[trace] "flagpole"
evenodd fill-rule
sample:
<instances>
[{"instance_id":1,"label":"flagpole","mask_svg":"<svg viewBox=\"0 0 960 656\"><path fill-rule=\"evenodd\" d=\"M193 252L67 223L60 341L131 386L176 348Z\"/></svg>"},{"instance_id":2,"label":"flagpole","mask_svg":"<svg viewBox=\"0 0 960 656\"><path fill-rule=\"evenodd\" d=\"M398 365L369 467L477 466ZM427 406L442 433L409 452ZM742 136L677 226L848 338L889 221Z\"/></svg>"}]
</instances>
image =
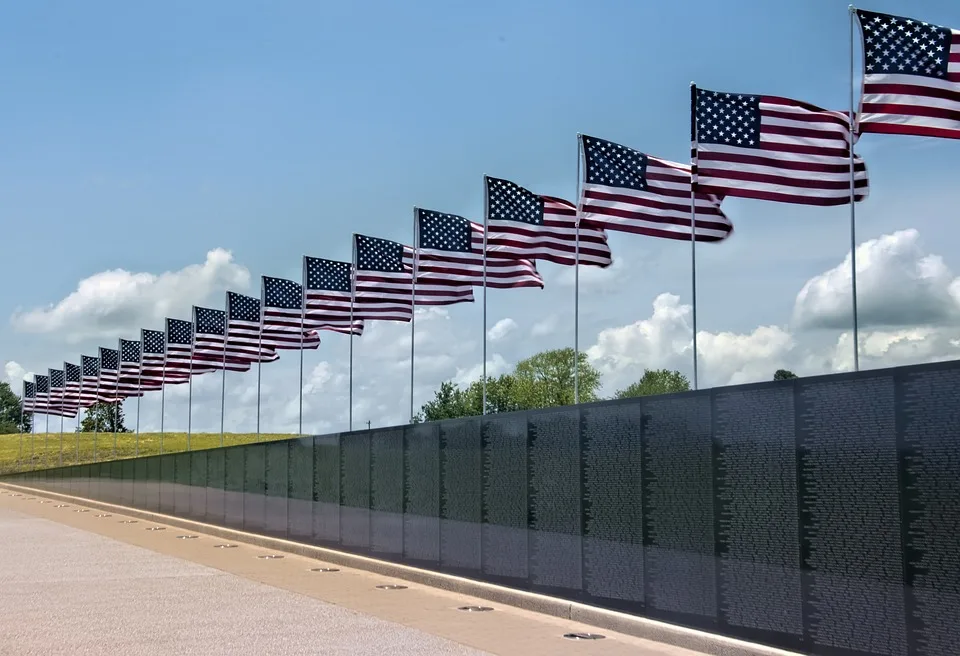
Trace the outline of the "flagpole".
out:
<instances>
[{"instance_id":1,"label":"flagpole","mask_svg":"<svg viewBox=\"0 0 960 656\"><path fill-rule=\"evenodd\" d=\"M260 356L260 351L262 351L262 343L264 319L264 300L265 298L263 278L261 275L261 298L259 306L260 318L258 345L257 389L256 435L256 441L259 442L261 438L261 384L262 364Z\"/></svg>"},{"instance_id":2,"label":"flagpole","mask_svg":"<svg viewBox=\"0 0 960 656\"><path fill-rule=\"evenodd\" d=\"M575 277L574 322L574 404L579 404L579 284L580 224L579 204L581 171L580 134L577 134L578 141L576 191L577 196L578 210L575 216Z\"/></svg>"},{"instance_id":3,"label":"flagpole","mask_svg":"<svg viewBox=\"0 0 960 656\"><path fill-rule=\"evenodd\" d=\"M35 454L35 433L36 429L35 412L34 410L31 414L31 461L30 465L31 469L33 469ZM34 406L36 406L36 392L35 394Z\"/></svg>"},{"instance_id":4,"label":"flagpole","mask_svg":"<svg viewBox=\"0 0 960 656\"><path fill-rule=\"evenodd\" d=\"M413 421L414 413L414 366L415 344L415 321L416 299L416 285L418 270L419 251L417 218L418 216L418 208L414 206L413 213L413 239L414 251L413 258L414 262L413 269L413 276L411 290L412 312L411 316L410 385L410 421Z\"/></svg>"},{"instance_id":5,"label":"flagpole","mask_svg":"<svg viewBox=\"0 0 960 656\"><path fill-rule=\"evenodd\" d=\"M691 93L691 193L690 199L691 217L691 276L693 351L693 382L694 390L698 390L698 360L697 337L697 299L696 276L696 205L697 155L697 123L696 119L697 89L696 84L692 81L690 85Z\"/></svg>"},{"instance_id":6,"label":"flagpole","mask_svg":"<svg viewBox=\"0 0 960 656\"><path fill-rule=\"evenodd\" d=\"M165 431L164 433L165 395L166 380L165 378L167 355L167 342L166 329L164 332L164 342L163 346L164 356L163 364L161 370L161 415L159 453L163 455L163 446Z\"/></svg>"},{"instance_id":7,"label":"flagpole","mask_svg":"<svg viewBox=\"0 0 960 656\"><path fill-rule=\"evenodd\" d=\"M75 464L80 464L80 439L81 433L80 429L81 427L80 414L83 385L82 360L81 360L80 383L78 391L78 406L76 418L77 418L76 437L76 460Z\"/></svg>"},{"instance_id":8,"label":"flagpole","mask_svg":"<svg viewBox=\"0 0 960 656\"><path fill-rule=\"evenodd\" d=\"M304 355L305 323L305 267L301 277L301 314L300 323L299 376L298 394L299 398L299 408L298 437L303 435L302 425L303 413L303 377Z\"/></svg>"},{"instance_id":9,"label":"flagpole","mask_svg":"<svg viewBox=\"0 0 960 656\"><path fill-rule=\"evenodd\" d=\"M850 102L849 121L850 119L849 156L850 194L850 236L852 308L853 330L854 370L859 372L859 335L857 293L856 246L855 178L854 137L856 128L855 121L855 96L854 85L855 79L854 60L855 8L852 4L848 6L850 18L850 82L849 86Z\"/></svg>"},{"instance_id":10,"label":"flagpole","mask_svg":"<svg viewBox=\"0 0 960 656\"><path fill-rule=\"evenodd\" d=\"M116 459L117 443L117 434L119 419L119 409L121 401L121 398L119 394L119 390L117 390L117 396L114 403L114 414L113 437L113 458ZM119 353L118 356L118 368L117 373L119 381Z\"/></svg>"},{"instance_id":11,"label":"flagpole","mask_svg":"<svg viewBox=\"0 0 960 656\"><path fill-rule=\"evenodd\" d=\"M351 285L350 324L349 365L348 419L348 430L352 432L353 418L353 374L354 352L354 331L353 327L354 317L354 310L356 295L356 277L357 263L356 240L356 235L354 232L352 246Z\"/></svg>"},{"instance_id":12,"label":"flagpole","mask_svg":"<svg viewBox=\"0 0 960 656\"><path fill-rule=\"evenodd\" d=\"M226 355L228 335L229 317L229 293L225 294L225 304L226 310L225 315L224 334L222 368L221 393L221 411L220 434L220 447L224 447L224 423L225 401L225 387L226 365Z\"/></svg>"},{"instance_id":13,"label":"flagpole","mask_svg":"<svg viewBox=\"0 0 960 656\"><path fill-rule=\"evenodd\" d=\"M101 363L98 358L98 369L97 382L95 390L94 417L94 425L95 429L94 436L94 462L98 462L98 448L99 416L99 411L98 413L100 402L99 398L100 376L100 367Z\"/></svg>"},{"instance_id":14,"label":"flagpole","mask_svg":"<svg viewBox=\"0 0 960 656\"><path fill-rule=\"evenodd\" d=\"M59 457L58 466L63 467L63 422L64 402L63 404L66 388L66 373L64 370L64 376L63 385L60 402L60 438Z\"/></svg>"},{"instance_id":15,"label":"flagpole","mask_svg":"<svg viewBox=\"0 0 960 656\"><path fill-rule=\"evenodd\" d=\"M23 385L21 401L19 429L19 446L17 464L17 471L21 471L22 467L23 441L23 431L24 415L25 413L24 408L26 401L26 394L25 385Z\"/></svg>"},{"instance_id":16,"label":"flagpole","mask_svg":"<svg viewBox=\"0 0 960 656\"><path fill-rule=\"evenodd\" d=\"M191 445L192 421L192 367L195 344L196 309L194 306L193 315L193 322L191 326L191 348L188 366L188 425L186 445L189 453Z\"/></svg>"},{"instance_id":17,"label":"flagpole","mask_svg":"<svg viewBox=\"0 0 960 656\"><path fill-rule=\"evenodd\" d=\"M48 456L48 447L49 425L49 386L48 389L47 406L45 414L45 422L44 445L44 451L43 458L44 466L48 465L47 464Z\"/></svg>"},{"instance_id":18,"label":"flagpole","mask_svg":"<svg viewBox=\"0 0 960 656\"><path fill-rule=\"evenodd\" d=\"M482 363L482 415L486 415L487 403L487 376L486 372L487 354L487 253L488 217L489 210L488 201L488 180L486 175L484 175L484 224L482 266L483 302L483 330Z\"/></svg>"},{"instance_id":19,"label":"flagpole","mask_svg":"<svg viewBox=\"0 0 960 656\"><path fill-rule=\"evenodd\" d=\"M139 457L139 443L140 435L139 431L140 415L140 409L142 393L142 371L143 349L143 341L141 340L139 357L138 370L137 405L135 427L136 432L135 447L135 457Z\"/></svg>"}]
</instances>

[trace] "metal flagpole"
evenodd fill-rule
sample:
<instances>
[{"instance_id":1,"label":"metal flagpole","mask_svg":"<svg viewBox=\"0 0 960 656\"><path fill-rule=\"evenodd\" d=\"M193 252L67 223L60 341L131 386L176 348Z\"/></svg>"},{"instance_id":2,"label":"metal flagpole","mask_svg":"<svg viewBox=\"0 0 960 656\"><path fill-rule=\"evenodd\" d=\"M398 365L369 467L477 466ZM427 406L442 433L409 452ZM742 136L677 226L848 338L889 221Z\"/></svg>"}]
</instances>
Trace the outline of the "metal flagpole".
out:
<instances>
[{"instance_id":1,"label":"metal flagpole","mask_svg":"<svg viewBox=\"0 0 960 656\"><path fill-rule=\"evenodd\" d=\"M17 471L21 471L22 467L23 443L23 426L25 413L24 408L26 400L26 396L25 385L23 385L23 391L21 399L20 408L19 437L19 446L17 464Z\"/></svg>"},{"instance_id":2,"label":"metal flagpole","mask_svg":"<svg viewBox=\"0 0 960 656\"><path fill-rule=\"evenodd\" d=\"M66 389L66 373L64 370L64 386L62 389L60 403L60 431L59 462L58 466L63 467L63 419L64 405L63 401Z\"/></svg>"},{"instance_id":3,"label":"metal flagpole","mask_svg":"<svg viewBox=\"0 0 960 656\"><path fill-rule=\"evenodd\" d=\"M852 302L854 362L854 370L859 372L859 334L857 296L856 246L855 173L854 143L855 123L855 98L854 83L855 79L854 60L855 6L849 5L850 21L850 82L849 86L850 102L849 121L850 119L849 156L850 190L850 235Z\"/></svg>"},{"instance_id":4,"label":"metal flagpole","mask_svg":"<svg viewBox=\"0 0 960 656\"><path fill-rule=\"evenodd\" d=\"M575 216L575 288L574 311L574 404L579 404L579 265L580 243L579 239L580 233L580 219L579 204L581 169L580 136L578 133L577 173L576 193L577 197L577 212Z\"/></svg>"},{"instance_id":5,"label":"metal flagpole","mask_svg":"<svg viewBox=\"0 0 960 656\"><path fill-rule=\"evenodd\" d=\"M45 467L47 465L48 455L48 447L49 425L49 392L48 390L47 406L45 416L44 450L43 457L43 462Z\"/></svg>"},{"instance_id":6,"label":"metal flagpole","mask_svg":"<svg viewBox=\"0 0 960 656\"><path fill-rule=\"evenodd\" d=\"M164 431L165 391L166 381L165 377L167 354L167 340L166 329L164 332L164 359L161 371L161 403L160 432L159 453L163 454Z\"/></svg>"},{"instance_id":7,"label":"metal flagpole","mask_svg":"<svg viewBox=\"0 0 960 656\"><path fill-rule=\"evenodd\" d=\"M348 418L348 430L352 432L353 418L353 372L354 350L354 330L353 326L354 318L354 309L356 294L356 279L357 263L356 240L356 234L354 233L352 246L351 285L350 324L349 367Z\"/></svg>"},{"instance_id":8,"label":"metal flagpole","mask_svg":"<svg viewBox=\"0 0 960 656\"><path fill-rule=\"evenodd\" d=\"M98 462L98 443L99 421L99 407L100 403L99 399L100 375L100 362L98 358L98 373L97 382L95 390L94 409L94 427L95 427L93 448L94 454L94 462Z\"/></svg>"},{"instance_id":9,"label":"metal flagpole","mask_svg":"<svg viewBox=\"0 0 960 656\"><path fill-rule=\"evenodd\" d=\"M695 195L697 175L697 124L696 119L697 87L693 81L690 85L691 91L691 193L690 199L691 217L691 282L692 304L693 360L693 382L694 390L698 390L698 360L697 337L697 302L696 279L696 195Z\"/></svg>"},{"instance_id":10,"label":"metal flagpole","mask_svg":"<svg viewBox=\"0 0 960 656\"><path fill-rule=\"evenodd\" d=\"M31 412L31 464L30 462L31 469L33 468L35 455L35 433L36 429L35 412ZM36 404L36 396L35 398L34 404Z\"/></svg>"},{"instance_id":11,"label":"metal flagpole","mask_svg":"<svg viewBox=\"0 0 960 656\"><path fill-rule=\"evenodd\" d=\"M225 316L224 333L222 366L221 399L220 446L223 447L224 443L224 423L225 401L225 387L226 365L226 357L227 343L229 331L229 294L225 293L225 305L226 309Z\"/></svg>"},{"instance_id":12,"label":"metal flagpole","mask_svg":"<svg viewBox=\"0 0 960 656\"><path fill-rule=\"evenodd\" d=\"M488 177L484 174L484 189L483 193L484 199L484 225L482 265L483 269L482 273L483 295L483 335L482 358L482 415L486 415L487 403L487 377L486 373L487 353L487 251L488 217L489 210L488 203Z\"/></svg>"},{"instance_id":13,"label":"metal flagpole","mask_svg":"<svg viewBox=\"0 0 960 656\"><path fill-rule=\"evenodd\" d=\"M303 412L303 373L304 357L305 321L305 281L306 270L303 270L301 280L301 308L300 331L299 368L299 383L298 387L299 407L298 435L303 436L302 426Z\"/></svg>"},{"instance_id":14,"label":"metal flagpole","mask_svg":"<svg viewBox=\"0 0 960 656\"><path fill-rule=\"evenodd\" d=\"M414 206L413 213L413 236L414 256L413 275L411 291L412 310L411 321L411 340L410 387L410 421L413 422L414 412L414 366L415 344L415 321L416 299L416 281L418 273L419 248L418 237L418 208Z\"/></svg>"},{"instance_id":15,"label":"metal flagpole","mask_svg":"<svg viewBox=\"0 0 960 656\"><path fill-rule=\"evenodd\" d=\"M140 435L139 430L140 414L140 410L142 391L142 370L143 348L143 342L141 341L139 358L138 375L137 402L135 429L136 433L135 444L135 457L139 457L139 443Z\"/></svg>"},{"instance_id":16,"label":"metal flagpole","mask_svg":"<svg viewBox=\"0 0 960 656\"><path fill-rule=\"evenodd\" d=\"M259 306L260 322L259 326L258 345L257 380L257 400L256 423L256 441L260 442L261 428L260 414L261 412L261 387L262 359L261 354L262 350L263 314L263 301L264 297L263 280L261 276L261 298Z\"/></svg>"},{"instance_id":17,"label":"metal flagpole","mask_svg":"<svg viewBox=\"0 0 960 656\"><path fill-rule=\"evenodd\" d=\"M113 436L113 457L116 458L117 444L117 434L119 419L121 399L118 393L114 403L114 413ZM118 357L118 380L119 378L119 355Z\"/></svg>"},{"instance_id":18,"label":"metal flagpole","mask_svg":"<svg viewBox=\"0 0 960 656\"><path fill-rule=\"evenodd\" d=\"M193 343L195 339L194 335L191 335L191 352L190 361L188 365L188 425L186 445L187 447L187 451L190 451L191 443L192 421L192 381L193 377L192 373L193 353Z\"/></svg>"},{"instance_id":19,"label":"metal flagpole","mask_svg":"<svg viewBox=\"0 0 960 656\"><path fill-rule=\"evenodd\" d=\"M80 378L80 386L78 390L78 406L76 418L77 422L76 431L76 459L75 464L80 464L80 448L81 424L80 415L81 407L80 405L82 396L83 384L83 377L82 370L81 368ZM81 366L82 368L82 359L81 361Z\"/></svg>"}]
</instances>

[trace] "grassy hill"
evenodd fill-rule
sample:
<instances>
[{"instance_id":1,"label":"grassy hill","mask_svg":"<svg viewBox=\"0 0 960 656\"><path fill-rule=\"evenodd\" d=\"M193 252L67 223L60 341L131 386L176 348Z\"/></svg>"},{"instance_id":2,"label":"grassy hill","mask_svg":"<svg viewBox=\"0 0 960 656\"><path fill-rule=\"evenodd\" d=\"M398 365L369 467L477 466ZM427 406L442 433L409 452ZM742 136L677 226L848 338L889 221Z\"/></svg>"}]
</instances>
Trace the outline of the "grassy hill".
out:
<instances>
[{"instance_id":1,"label":"grassy hill","mask_svg":"<svg viewBox=\"0 0 960 656\"><path fill-rule=\"evenodd\" d=\"M66 465L133 457L137 455L153 455L161 453L161 433L141 433L138 440L134 433L98 433L83 433L63 432L62 464ZM49 433L23 434L21 448L21 435L17 433L0 435L0 474L59 466L61 456L61 438L59 433ZM187 433L168 433L163 434L162 453L187 451ZM220 446L220 433L193 433L190 437L190 450L213 448ZM228 446L257 442L257 435L253 433L225 433L223 445ZM258 439L265 441L289 439L296 436L289 434L261 434ZM22 464L18 469L18 461L22 456Z\"/></svg>"}]
</instances>

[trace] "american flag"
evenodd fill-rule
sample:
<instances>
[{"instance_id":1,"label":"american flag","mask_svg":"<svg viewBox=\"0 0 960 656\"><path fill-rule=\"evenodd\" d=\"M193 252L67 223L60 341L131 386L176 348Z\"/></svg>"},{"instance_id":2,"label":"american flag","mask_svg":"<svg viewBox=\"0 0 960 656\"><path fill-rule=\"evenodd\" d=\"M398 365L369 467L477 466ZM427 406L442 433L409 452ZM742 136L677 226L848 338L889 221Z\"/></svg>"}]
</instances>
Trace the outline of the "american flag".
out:
<instances>
[{"instance_id":1,"label":"american flag","mask_svg":"<svg viewBox=\"0 0 960 656\"><path fill-rule=\"evenodd\" d=\"M856 10L863 36L864 62L863 88L857 128L860 133L886 133L947 138L960 138L960 31L912 19L872 12Z\"/></svg>"},{"instance_id":2,"label":"american flag","mask_svg":"<svg viewBox=\"0 0 960 656\"><path fill-rule=\"evenodd\" d=\"M780 97L739 94L696 89L694 116L696 123L695 158L698 190L715 194L789 203L825 206L848 204L850 195L850 140L849 117L842 112L828 111L807 103ZM865 199L868 193L867 171L862 158L855 157L856 200Z\"/></svg>"},{"instance_id":3,"label":"american flag","mask_svg":"<svg viewBox=\"0 0 960 656\"><path fill-rule=\"evenodd\" d=\"M351 279L352 267L351 263L304 256L305 302L305 327L315 330L326 330L346 334L362 335L364 326L363 320L354 319L351 327Z\"/></svg>"},{"instance_id":4,"label":"american flag","mask_svg":"<svg viewBox=\"0 0 960 656\"><path fill-rule=\"evenodd\" d=\"M355 318L392 321L411 321L413 309L413 271L414 249L398 242L354 234L354 246L356 261L355 306L354 312ZM448 305L474 301L472 285L418 281L416 288L416 306Z\"/></svg>"},{"instance_id":5,"label":"american flag","mask_svg":"<svg viewBox=\"0 0 960 656\"><path fill-rule=\"evenodd\" d=\"M581 224L656 237L690 241L691 236L691 193L692 179L690 166L650 156L625 146L582 134L580 140L585 162L584 177L581 194ZM722 197L698 192L696 196L696 241L715 242L728 238L734 226L720 208Z\"/></svg>"},{"instance_id":6,"label":"american flag","mask_svg":"<svg viewBox=\"0 0 960 656\"><path fill-rule=\"evenodd\" d=\"M49 387L49 377L44 375L35 375L34 378L36 387L35 404L35 411L45 414L51 414Z\"/></svg>"},{"instance_id":7,"label":"american flag","mask_svg":"<svg viewBox=\"0 0 960 656\"><path fill-rule=\"evenodd\" d=\"M142 347L141 360L141 384L143 389L161 389L164 382L171 384L180 384L188 381L188 377L184 371L172 369L165 372L165 332L141 328L141 341Z\"/></svg>"},{"instance_id":8,"label":"american flag","mask_svg":"<svg viewBox=\"0 0 960 656\"><path fill-rule=\"evenodd\" d=\"M22 412L25 414L34 412L36 405L36 386L34 382L29 382L24 380L23 383L22 406Z\"/></svg>"},{"instance_id":9,"label":"american flag","mask_svg":"<svg viewBox=\"0 0 960 656\"><path fill-rule=\"evenodd\" d=\"M238 361L261 362L272 362L280 358L275 349L261 344L261 318L260 299L228 291L226 301L226 345L227 357Z\"/></svg>"},{"instance_id":10,"label":"american flag","mask_svg":"<svg viewBox=\"0 0 960 656\"><path fill-rule=\"evenodd\" d=\"M117 389L120 395L124 397L142 396L141 373L141 342L124 339L120 339L118 344L119 358L119 373Z\"/></svg>"},{"instance_id":11,"label":"american flag","mask_svg":"<svg viewBox=\"0 0 960 656\"><path fill-rule=\"evenodd\" d=\"M75 364L65 362L64 365L65 378L64 403L75 415L79 408L81 381L81 368Z\"/></svg>"},{"instance_id":12,"label":"american flag","mask_svg":"<svg viewBox=\"0 0 960 656\"><path fill-rule=\"evenodd\" d=\"M97 391L97 397L100 402L112 403L117 401L119 396L117 388L117 383L119 371L119 352L114 349L100 347L99 351L100 355L100 367Z\"/></svg>"},{"instance_id":13,"label":"american flag","mask_svg":"<svg viewBox=\"0 0 960 656\"><path fill-rule=\"evenodd\" d=\"M460 216L416 208L417 284L426 283L483 285L484 227ZM491 249L488 241L486 284L492 288L514 288L529 287L544 288L543 280L532 261L504 255L491 257Z\"/></svg>"},{"instance_id":14,"label":"american flag","mask_svg":"<svg viewBox=\"0 0 960 656\"><path fill-rule=\"evenodd\" d=\"M64 402L64 395L65 379L63 370L48 369L49 384L50 388L49 391L50 397L49 404L50 410L49 414L58 416L69 417L75 416L75 411L71 412Z\"/></svg>"},{"instance_id":15,"label":"american flag","mask_svg":"<svg viewBox=\"0 0 960 656\"><path fill-rule=\"evenodd\" d=\"M571 266L577 262L577 208L575 204L559 198L538 195L510 181L485 176L488 239L487 244L488 254L550 261L557 264ZM579 231L579 264L606 267L613 262L605 230L583 225Z\"/></svg>"},{"instance_id":16,"label":"american flag","mask_svg":"<svg viewBox=\"0 0 960 656\"><path fill-rule=\"evenodd\" d=\"M272 348L293 350L318 348L320 341L319 334L314 330L305 329L304 324L303 292L301 285L291 280L262 276L263 330L263 344Z\"/></svg>"},{"instance_id":17,"label":"american flag","mask_svg":"<svg viewBox=\"0 0 960 656\"><path fill-rule=\"evenodd\" d=\"M97 396L100 362L98 357L81 355L81 372L82 376L81 381L80 401L79 406L85 408L95 405L98 401Z\"/></svg>"},{"instance_id":18,"label":"american flag","mask_svg":"<svg viewBox=\"0 0 960 656\"><path fill-rule=\"evenodd\" d=\"M241 372L249 371L251 367L251 361L228 357L225 352L226 318L226 311L193 306L194 322L194 346L192 356L193 362L202 366L208 366L218 369Z\"/></svg>"},{"instance_id":19,"label":"american flag","mask_svg":"<svg viewBox=\"0 0 960 656\"><path fill-rule=\"evenodd\" d=\"M219 368L197 362L192 359L193 341L193 322L178 319L166 318L165 345L165 362L164 367L168 377L186 379L190 376L215 371Z\"/></svg>"}]
</instances>

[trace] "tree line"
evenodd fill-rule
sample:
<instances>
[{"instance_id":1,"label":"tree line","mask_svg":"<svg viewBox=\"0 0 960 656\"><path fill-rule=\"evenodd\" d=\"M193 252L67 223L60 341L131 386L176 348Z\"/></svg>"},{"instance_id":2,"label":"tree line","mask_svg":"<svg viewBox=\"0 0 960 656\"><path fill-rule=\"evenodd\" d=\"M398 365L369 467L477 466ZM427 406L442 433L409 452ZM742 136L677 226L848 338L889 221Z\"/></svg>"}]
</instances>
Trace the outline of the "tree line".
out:
<instances>
[{"instance_id":1,"label":"tree line","mask_svg":"<svg viewBox=\"0 0 960 656\"><path fill-rule=\"evenodd\" d=\"M569 405L574 404L574 348L565 348L545 351L519 362L511 373L487 379L486 410L488 414ZM452 381L444 381L435 393L432 400L424 404L412 419L414 423L479 415L483 414L483 386L481 380L462 386ZM612 398L617 399L690 391L690 381L681 371L666 369L645 369L640 379L615 393ZM601 373L590 364L585 353L581 352L577 361L579 397L581 402L600 401ZM784 380L797 377L793 372L779 368L774 375L774 380Z\"/></svg>"}]
</instances>

